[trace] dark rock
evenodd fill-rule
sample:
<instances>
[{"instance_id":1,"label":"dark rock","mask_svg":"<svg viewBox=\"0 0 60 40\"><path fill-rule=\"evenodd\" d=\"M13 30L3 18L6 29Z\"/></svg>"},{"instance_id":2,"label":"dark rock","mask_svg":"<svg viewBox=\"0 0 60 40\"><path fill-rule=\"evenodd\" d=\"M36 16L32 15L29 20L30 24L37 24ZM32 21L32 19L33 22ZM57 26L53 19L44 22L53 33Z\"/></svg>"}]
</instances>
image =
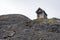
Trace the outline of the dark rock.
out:
<instances>
[{"instance_id":1,"label":"dark rock","mask_svg":"<svg viewBox=\"0 0 60 40\"><path fill-rule=\"evenodd\" d=\"M26 17L22 15L16 14L9 14L11 15L6 15L0 16L0 40L60 40L60 24L58 23L52 23L42 22L38 23L33 21Z\"/></svg>"}]
</instances>

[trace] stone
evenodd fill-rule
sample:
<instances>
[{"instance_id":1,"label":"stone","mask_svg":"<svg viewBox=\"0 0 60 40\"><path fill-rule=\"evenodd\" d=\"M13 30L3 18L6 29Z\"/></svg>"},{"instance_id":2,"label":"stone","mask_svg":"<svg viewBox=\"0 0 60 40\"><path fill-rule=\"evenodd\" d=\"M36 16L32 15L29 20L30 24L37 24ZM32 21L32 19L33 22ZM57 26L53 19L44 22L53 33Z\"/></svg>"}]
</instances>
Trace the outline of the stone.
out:
<instances>
[{"instance_id":1,"label":"stone","mask_svg":"<svg viewBox=\"0 0 60 40\"><path fill-rule=\"evenodd\" d=\"M41 22L39 23L35 22L27 17L23 15L19 14L9 14L11 15L6 15L0 16L0 40L60 40L60 25L57 21L57 23L53 23Z\"/></svg>"}]
</instances>

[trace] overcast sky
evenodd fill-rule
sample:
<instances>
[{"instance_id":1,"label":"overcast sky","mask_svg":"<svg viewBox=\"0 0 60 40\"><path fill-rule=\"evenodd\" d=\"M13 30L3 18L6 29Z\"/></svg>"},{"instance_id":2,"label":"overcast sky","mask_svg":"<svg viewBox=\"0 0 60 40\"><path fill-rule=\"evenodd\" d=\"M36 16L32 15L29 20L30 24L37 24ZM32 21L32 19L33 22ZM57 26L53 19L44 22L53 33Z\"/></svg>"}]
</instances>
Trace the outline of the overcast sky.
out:
<instances>
[{"instance_id":1,"label":"overcast sky","mask_svg":"<svg viewBox=\"0 0 60 40\"><path fill-rule=\"evenodd\" d=\"M57 17L55 18L60 18L60 0L0 0L0 15L11 14L22 14L30 18L31 19L35 19L36 17L36 13L35 12L39 7L46 11L47 15L48 13L48 18Z\"/></svg>"}]
</instances>

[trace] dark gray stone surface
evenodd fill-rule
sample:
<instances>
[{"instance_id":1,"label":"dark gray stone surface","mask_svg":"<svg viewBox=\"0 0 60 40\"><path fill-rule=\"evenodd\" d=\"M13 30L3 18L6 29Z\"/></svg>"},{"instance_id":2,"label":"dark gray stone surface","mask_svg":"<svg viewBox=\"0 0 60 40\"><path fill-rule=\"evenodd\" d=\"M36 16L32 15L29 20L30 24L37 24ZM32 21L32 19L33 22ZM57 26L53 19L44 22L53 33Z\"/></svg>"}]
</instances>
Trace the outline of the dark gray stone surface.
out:
<instances>
[{"instance_id":1,"label":"dark gray stone surface","mask_svg":"<svg viewBox=\"0 0 60 40\"><path fill-rule=\"evenodd\" d=\"M18 14L9 14L11 15L6 15L0 16L0 40L60 40L60 24L50 23L45 22L47 23L41 23L43 22L39 23L35 22L31 20L25 16Z\"/></svg>"}]
</instances>

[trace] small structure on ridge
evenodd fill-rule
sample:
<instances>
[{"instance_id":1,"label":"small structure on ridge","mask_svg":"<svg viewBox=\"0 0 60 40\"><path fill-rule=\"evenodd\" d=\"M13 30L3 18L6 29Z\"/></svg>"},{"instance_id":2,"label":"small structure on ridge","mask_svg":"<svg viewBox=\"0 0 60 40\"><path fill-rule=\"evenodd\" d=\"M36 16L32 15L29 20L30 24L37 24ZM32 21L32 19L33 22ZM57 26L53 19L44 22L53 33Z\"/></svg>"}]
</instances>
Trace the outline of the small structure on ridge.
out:
<instances>
[{"instance_id":1,"label":"small structure on ridge","mask_svg":"<svg viewBox=\"0 0 60 40\"><path fill-rule=\"evenodd\" d=\"M47 15L45 11L40 8L38 8L37 12L36 10L37 16L37 18L47 18Z\"/></svg>"}]
</instances>

